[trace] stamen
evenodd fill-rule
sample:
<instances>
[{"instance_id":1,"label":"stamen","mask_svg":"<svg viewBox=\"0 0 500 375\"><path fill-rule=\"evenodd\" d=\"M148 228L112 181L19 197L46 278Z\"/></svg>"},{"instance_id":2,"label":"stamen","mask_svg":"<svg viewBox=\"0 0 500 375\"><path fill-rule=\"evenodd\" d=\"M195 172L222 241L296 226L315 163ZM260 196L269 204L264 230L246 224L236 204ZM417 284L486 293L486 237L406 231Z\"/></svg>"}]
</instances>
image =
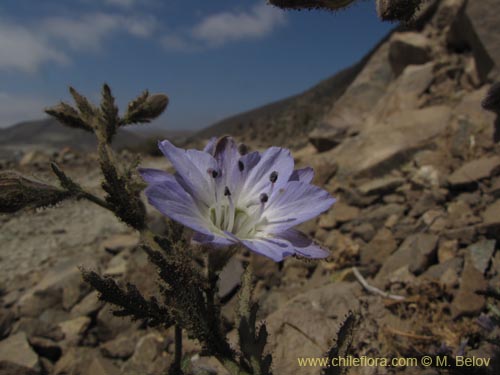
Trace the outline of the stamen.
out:
<instances>
[{"instance_id":1,"label":"stamen","mask_svg":"<svg viewBox=\"0 0 500 375\"><path fill-rule=\"evenodd\" d=\"M260 193L260 198L259 198L261 203L265 203L267 202L269 198L267 194L266 193L262 193L261 195Z\"/></svg>"},{"instance_id":2,"label":"stamen","mask_svg":"<svg viewBox=\"0 0 500 375\"><path fill-rule=\"evenodd\" d=\"M224 196L231 196L231 193L228 187L226 185L224 192Z\"/></svg>"},{"instance_id":3,"label":"stamen","mask_svg":"<svg viewBox=\"0 0 500 375\"><path fill-rule=\"evenodd\" d=\"M270 178L271 183L273 183L273 184L277 181L278 177L278 173L277 171L273 171L270 175L269 180Z\"/></svg>"},{"instance_id":4,"label":"stamen","mask_svg":"<svg viewBox=\"0 0 500 375\"><path fill-rule=\"evenodd\" d=\"M242 172L244 171L244 164L240 159L238 162L238 166L241 173Z\"/></svg>"},{"instance_id":5,"label":"stamen","mask_svg":"<svg viewBox=\"0 0 500 375\"><path fill-rule=\"evenodd\" d=\"M219 176L219 172L217 170L213 170L212 172L212 176L213 178L217 178Z\"/></svg>"}]
</instances>

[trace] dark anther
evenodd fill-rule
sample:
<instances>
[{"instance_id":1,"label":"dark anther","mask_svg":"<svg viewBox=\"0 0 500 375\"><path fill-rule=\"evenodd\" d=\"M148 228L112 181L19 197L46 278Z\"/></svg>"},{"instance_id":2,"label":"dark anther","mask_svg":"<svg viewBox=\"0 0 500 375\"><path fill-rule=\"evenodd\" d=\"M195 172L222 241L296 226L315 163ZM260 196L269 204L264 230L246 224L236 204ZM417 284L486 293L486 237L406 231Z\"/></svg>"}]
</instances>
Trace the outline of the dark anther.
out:
<instances>
[{"instance_id":1,"label":"dark anther","mask_svg":"<svg viewBox=\"0 0 500 375\"><path fill-rule=\"evenodd\" d=\"M224 192L224 196L230 196L231 194L231 193L228 187L226 185Z\"/></svg>"},{"instance_id":2,"label":"dark anther","mask_svg":"<svg viewBox=\"0 0 500 375\"><path fill-rule=\"evenodd\" d=\"M244 163L240 160L238 162L238 166L241 173L244 169Z\"/></svg>"},{"instance_id":3,"label":"dark anther","mask_svg":"<svg viewBox=\"0 0 500 375\"><path fill-rule=\"evenodd\" d=\"M261 203L265 203L267 202L269 198L267 194L266 193L262 193L260 196L260 201Z\"/></svg>"},{"instance_id":4,"label":"dark anther","mask_svg":"<svg viewBox=\"0 0 500 375\"><path fill-rule=\"evenodd\" d=\"M212 170L211 173L213 178L217 178L219 174L217 170Z\"/></svg>"},{"instance_id":5,"label":"dark anther","mask_svg":"<svg viewBox=\"0 0 500 375\"><path fill-rule=\"evenodd\" d=\"M275 171L273 171L270 175L270 179L271 183L275 183L277 181L278 177L278 173Z\"/></svg>"}]
</instances>

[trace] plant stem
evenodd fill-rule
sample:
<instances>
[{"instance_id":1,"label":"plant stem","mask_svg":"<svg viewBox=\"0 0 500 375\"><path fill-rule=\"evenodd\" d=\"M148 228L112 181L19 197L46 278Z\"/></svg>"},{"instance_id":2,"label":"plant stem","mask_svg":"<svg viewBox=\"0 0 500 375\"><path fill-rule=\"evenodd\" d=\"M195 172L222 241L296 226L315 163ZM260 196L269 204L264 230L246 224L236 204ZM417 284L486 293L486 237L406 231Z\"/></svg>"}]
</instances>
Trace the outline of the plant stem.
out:
<instances>
[{"instance_id":1,"label":"plant stem","mask_svg":"<svg viewBox=\"0 0 500 375\"><path fill-rule=\"evenodd\" d=\"M175 326L175 353L174 362L173 366L176 370L181 371L182 359L182 329L177 323Z\"/></svg>"}]
</instances>

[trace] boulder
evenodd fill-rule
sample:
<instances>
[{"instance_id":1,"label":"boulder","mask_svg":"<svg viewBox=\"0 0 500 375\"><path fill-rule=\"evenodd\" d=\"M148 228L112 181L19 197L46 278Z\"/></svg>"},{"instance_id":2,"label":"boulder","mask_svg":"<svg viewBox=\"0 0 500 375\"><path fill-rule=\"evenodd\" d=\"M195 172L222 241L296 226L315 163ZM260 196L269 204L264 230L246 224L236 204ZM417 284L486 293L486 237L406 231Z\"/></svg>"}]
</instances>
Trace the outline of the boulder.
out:
<instances>
[{"instance_id":1,"label":"boulder","mask_svg":"<svg viewBox=\"0 0 500 375\"><path fill-rule=\"evenodd\" d=\"M500 157L496 156L484 157L470 161L464 164L452 173L448 178L449 184L453 187L461 187L475 183L476 183L483 179L488 178L500 171Z\"/></svg>"},{"instance_id":2,"label":"boulder","mask_svg":"<svg viewBox=\"0 0 500 375\"><path fill-rule=\"evenodd\" d=\"M26 333L22 332L18 332L4 340L0 341L0 362L5 361L30 369L35 370L39 370L39 362L38 357L29 344Z\"/></svg>"},{"instance_id":3,"label":"boulder","mask_svg":"<svg viewBox=\"0 0 500 375\"><path fill-rule=\"evenodd\" d=\"M394 33L394 34L391 38L389 46L389 60L392 70L396 76L399 76L408 65L421 65L431 61L432 45L430 40L419 32L407 32L399 33Z\"/></svg>"}]
</instances>

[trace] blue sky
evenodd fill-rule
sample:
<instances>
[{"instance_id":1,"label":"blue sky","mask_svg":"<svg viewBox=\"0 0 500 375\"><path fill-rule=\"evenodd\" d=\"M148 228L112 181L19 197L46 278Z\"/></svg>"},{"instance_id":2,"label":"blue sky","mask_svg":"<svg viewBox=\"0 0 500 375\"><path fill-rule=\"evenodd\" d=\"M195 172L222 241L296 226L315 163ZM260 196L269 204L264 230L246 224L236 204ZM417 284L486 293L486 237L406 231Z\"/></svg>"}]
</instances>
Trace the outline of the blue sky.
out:
<instances>
[{"instance_id":1,"label":"blue sky","mask_svg":"<svg viewBox=\"0 0 500 375\"><path fill-rule=\"evenodd\" d=\"M265 0L1 0L0 5L0 128L17 122L43 117L42 108L62 100L69 101L67 86L71 85L94 101L98 101L100 88L104 81L110 84L119 104L123 106L144 89L169 94L170 107L157 123L171 129L191 129L202 128L228 116L298 93L357 61L395 25L378 21L373 0L362 0L344 12L284 11L267 5Z\"/></svg>"}]
</instances>

